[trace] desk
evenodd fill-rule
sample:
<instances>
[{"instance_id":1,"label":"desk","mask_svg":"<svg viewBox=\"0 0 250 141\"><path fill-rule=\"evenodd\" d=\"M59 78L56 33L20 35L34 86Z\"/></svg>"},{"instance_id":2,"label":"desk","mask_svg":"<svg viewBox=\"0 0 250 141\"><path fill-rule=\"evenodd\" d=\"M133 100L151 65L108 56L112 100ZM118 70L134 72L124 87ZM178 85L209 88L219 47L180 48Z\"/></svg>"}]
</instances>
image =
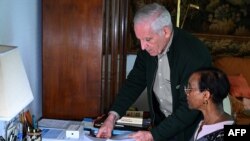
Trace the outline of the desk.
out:
<instances>
[{"instance_id":1,"label":"desk","mask_svg":"<svg viewBox=\"0 0 250 141\"><path fill-rule=\"evenodd\" d=\"M66 138L66 131L68 127L72 124L76 124L84 126L84 125L88 126L86 125L88 124L83 124L83 122L77 121L62 120L50 119L43 119L38 122L39 127L42 131L42 140L45 141L118 141L116 140L123 141L134 141L134 139L129 139L127 136L127 135L132 132L123 132L126 134L123 134L115 136L110 139L106 139L96 138L89 135L89 131L84 131L84 130L80 132L80 136L78 139ZM91 127L90 125L89 129Z\"/></svg>"},{"instance_id":2,"label":"desk","mask_svg":"<svg viewBox=\"0 0 250 141\"><path fill-rule=\"evenodd\" d=\"M53 138L45 137L42 138L43 141L119 141L117 140L122 141L134 141L134 139L131 139L127 137L128 134L121 135L115 136L110 139L103 139L90 136L88 133L84 132L81 133L83 134L81 134L79 139L66 138L66 136L65 132L66 131L62 132L61 137L57 138ZM52 131L51 128L50 130Z\"/></svg>"}]
</instances>

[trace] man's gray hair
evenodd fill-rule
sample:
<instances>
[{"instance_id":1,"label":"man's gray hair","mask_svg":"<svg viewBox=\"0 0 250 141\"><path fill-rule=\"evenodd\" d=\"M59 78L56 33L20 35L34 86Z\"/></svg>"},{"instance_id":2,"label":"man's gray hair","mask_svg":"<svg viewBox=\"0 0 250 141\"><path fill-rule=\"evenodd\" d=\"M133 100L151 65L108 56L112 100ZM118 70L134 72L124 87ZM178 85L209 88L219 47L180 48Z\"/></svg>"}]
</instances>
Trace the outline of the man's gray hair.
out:
<instances>
[{"instance_id":1,"label":"man's gray hair","mask_svg":"<svg viewBox=\"0 0 250 141\"><path fill-rule=\"evenodd\" d=\"M152 3L152 4L145 5L145 6L139 9L136 13L134 17L134 24L137 24L139 22L152 22L151 25L152 29L157 33L162 29L163 29L164 26L168 26L169 29L172 30L172 25L171 16L168 10L163 6L156 3Z\"/></svg>"}]
</instances>

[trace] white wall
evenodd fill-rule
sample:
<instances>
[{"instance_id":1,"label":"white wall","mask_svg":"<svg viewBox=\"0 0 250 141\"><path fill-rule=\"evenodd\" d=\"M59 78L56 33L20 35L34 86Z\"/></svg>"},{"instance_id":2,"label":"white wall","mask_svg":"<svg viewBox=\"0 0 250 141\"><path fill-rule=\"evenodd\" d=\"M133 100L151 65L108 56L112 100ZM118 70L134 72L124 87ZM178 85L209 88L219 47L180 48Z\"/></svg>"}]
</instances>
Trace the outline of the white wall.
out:
<instances>
[{"instance_id":1,"label":"white wall","mask_svg":"<svg viewBox=\"0 0 250 141\"><path fill-rule=\"evenodd\" d=\"M42 116L42 103L41 80L42 82L41 75L42 68L41 61L41 50L42 52L41 45L41 0L0 0L0 44L7 45L17 46L19 48L24 64L28 78L30 83L34 98L33 102L29 106L32 113L36 115L36 119Z\"/></svg>"}]
</instances>

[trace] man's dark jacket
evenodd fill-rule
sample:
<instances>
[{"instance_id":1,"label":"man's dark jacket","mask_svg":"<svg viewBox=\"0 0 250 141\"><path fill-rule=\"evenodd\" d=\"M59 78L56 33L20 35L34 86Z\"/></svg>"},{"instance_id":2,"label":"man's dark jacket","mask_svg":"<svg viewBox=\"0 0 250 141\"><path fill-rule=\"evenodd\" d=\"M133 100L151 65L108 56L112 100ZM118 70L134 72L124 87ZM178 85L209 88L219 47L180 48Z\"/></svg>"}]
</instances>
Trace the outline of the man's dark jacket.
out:
<instances>
[{"instance_id":1,"label":"man's dark jacket","mask_svg":"<svg viewBox=\"0 0 250 141\"><path fill-rule=\"evenodd\" d=\"M187 100L183 88L187 83L190 73L196 69L203 67L211 66L211 58L210 54L208 50L202 42L193 36L179 29L175 28L172 43L167 53L169 61L170 69L171 74L170 74L172 94L173 104L173 111L171 115L167 117L165 117L159 108L159 104L156 99L153 91L153 87L158 65L158 60L157 56L153 57L149 55L146 51L139 50L133 68L129 74L124 84L120 90L117 96L114 104L111 110L115 111L121 116L123 116L128 108L132 105L141 94L143 90L147 87L147 93L151 119L154 127L150 130L152 134L155 141L166 141L174 137L179 141L186 141L190 139L193 134L194 130L201 118L200 112L193 110L188 110Z\"/></svg>"}]
</instances>

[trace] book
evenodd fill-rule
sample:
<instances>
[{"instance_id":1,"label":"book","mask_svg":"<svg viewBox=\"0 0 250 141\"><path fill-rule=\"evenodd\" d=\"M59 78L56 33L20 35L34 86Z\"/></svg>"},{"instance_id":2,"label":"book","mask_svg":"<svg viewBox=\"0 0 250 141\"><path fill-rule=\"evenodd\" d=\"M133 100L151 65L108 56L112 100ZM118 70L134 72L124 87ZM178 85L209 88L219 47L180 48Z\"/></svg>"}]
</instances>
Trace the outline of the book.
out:
<instances>
[{"instance_id":1,"label":"book","mask_svg":"<svg viewBox=\"0 0 250 141\"><path fill-rule=\"evenodd\" d=\"M138 127L142 127L143 123L143 118L141 117L134 117L124 116L118 120L117 121L116 123L122 125L134 126Z\"/></svg>"},{"instance_id":2,"label":"book","mask_svg":"<svg viewBox=\"0 0 250 141\"><path fill-rule=\"evenodd\" d=\"M141 111L127 111L125 115L126 116L121 117L116 123L119 125L124 125L128 126L139 127L146 128L150 126L150 121L151 121L149 117L149 114L147 112Z\"/></svg>"},{"instance_id":3,"label":"book","mask_svg":"<svg viewBox=\"0 0 250 141\"><path fill-rule=\"evenodd\" d=\"M149 117L149 113L148 112L140 111L127 111L125 115L126 116L121 117L116 123L114 129L121 130L135 131L142 130L148 130L151 121ZM101 126L107 117L107 115L103 115L98 117L92 122L94 123L94 127L98 128L101 127Z\"/></svg>"},{"instance_id":4,"label":"book","mask_svg":"<svg viewBox=\"0 0 250 141\"><path fill-rule=\"evenodd\" d=\"M147 130L150 126L151 122L150 118L143 118L131 117L127 117L125 116L123 117L116 122L117 125L122 125L126 127L132 127L130 128L137 127L139 128L133 128L136 130L141 129L139 130L143 129L141 130Z\"/></svg>"},{"instance_id":5,"label":"book","mask_svg":"<svg viewBox=\"0 0 250 141\"><path fill-rule=\"evenodd\" d=\"M144 114L144 112L142 111L126 111L126 112L125 116L128 117L134 117L143 118Z\"/></svg>"}]
</instances>

